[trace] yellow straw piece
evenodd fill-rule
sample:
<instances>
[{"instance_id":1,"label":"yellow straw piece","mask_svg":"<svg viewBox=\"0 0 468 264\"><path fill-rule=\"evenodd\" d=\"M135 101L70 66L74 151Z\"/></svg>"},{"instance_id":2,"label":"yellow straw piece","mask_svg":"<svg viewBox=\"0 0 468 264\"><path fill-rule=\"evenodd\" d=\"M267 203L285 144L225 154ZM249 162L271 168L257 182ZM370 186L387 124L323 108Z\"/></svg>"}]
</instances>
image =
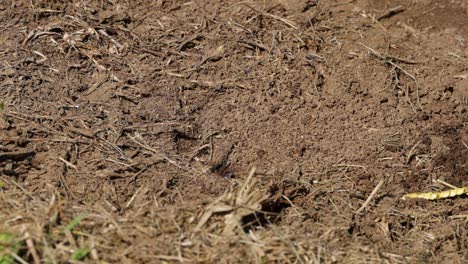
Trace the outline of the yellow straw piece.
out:
<instances>
[{"instance_id":1,"label":"yellow straw piece","mask_svg":"<svg viewBox=\"0 0 468 264\"><path fill-rule=\"evenodd\" d=\"M466 194L468 194L468 187L463 187L461 188L457 188L450 190L439 192L418 193L410 193L405 195L400 199L404 200L407 198L418 198L430 200L434 200L447 198L461 195Z\"/></svg>"}]
</instances>

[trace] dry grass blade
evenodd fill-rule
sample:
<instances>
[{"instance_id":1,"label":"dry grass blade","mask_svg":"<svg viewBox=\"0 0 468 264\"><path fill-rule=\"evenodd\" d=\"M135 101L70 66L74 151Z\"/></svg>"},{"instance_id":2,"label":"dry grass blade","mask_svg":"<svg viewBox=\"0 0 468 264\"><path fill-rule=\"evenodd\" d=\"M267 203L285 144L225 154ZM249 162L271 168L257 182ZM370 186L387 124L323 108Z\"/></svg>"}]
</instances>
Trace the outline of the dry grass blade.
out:
<instances>
[{"instance_id":1,"label":"dry grass blade","mask_svg":"<svg viewBox=\"0 0 468 264\"><path fill-rule=\"evenodd\" d=\"M135 133L137 134L133 137L130 137L130 139L143 148L160 156L169 163L180 169L185 171L189 171L189 169L184 166L180 165L179 163L172 159L171 159L160 151L158 151L144 143L140 142L137 138L141 140L142 140L142 138L139 134Z\"/></svg>"},{"instance_id":2,"label":"dry grass blade","mask_svg":"<svg viewBox=\"0 0 468 264\"><path fill-rule=\"evenodd\" d=\"M277 16L269 13L260 11L258 10L246 3L240 3L243 5L254 11L259 14L265 16L269 17L282 22L290 27L294 29L298 29L298 27L291 21L282 17Z\"/></svg>"},{"instance_id":3,"label":"dry grass blade","mask_svg":"<svg viewBox=\"0 0 468 264\"><path fill-rule=\"evenodd\" d=\"M385 63L387 63L393 66L402 72L413 80L416 80L416 77L405 70L395 63L391 61L391 57L381 55L380 53L366 45L362 43L358 43L368 49L371 53L380 59L385 61Z\"/></svg>"},{"instance_id":4,"label":"dry grass blade","mask_svg":"<svg viewBox=\"0 0 468 264\"><path fill-rule=\"evenodd\" d=\"M33 258L34 264L37 264L41 263L40 258L37 252L36 248L32 239L31 238L29 233L27 232L25 233L26 239L26 243L27 247Z\"/></svg>"},{"instance_id":5,"label":"dry grass blade","mask_svg":"<svg viewBox=\"0 0 468 264\"><path fill-rule=\"evenodd\" d=\"M463 140L462 143L466 148L467 150L468 148L468 146Z\"/></svg>"},{"instance_id":6,"label":"dry grass blade","mask_svg":"<svg viewBox=\"0 0 468 264\"><path fill-rule=\"evenodd\" d=\"M225 216L225 226L223 234L228 235L233 234L236 228L237 227L241 227L241 222L242 218L246 216L261 210L262 206L261 203L266 199L266 195L254 189L255 184L255 180L252 178L255 174L256 168L252 168L249 173L247 178L240 189L238 191L233 204L231 205L235 208L232 212Z\"/></svg>"},{"instance_id":7,"label":"dry grass blade","mask_svg":"<svg viewBox=\"0 0 468 264\"><path fill-rule=\"evenodd\" d=\"M394 3L390 0L374 1L339 0L331 1L308 0L88 1L60 1L0 0L0 234L10 234L19 243L7 248L8 262L2 263L332 263L465 263L466 189L452 188L466 186L466 110L468 99L464 88L468 80L464 0L441 4L433 0ZM409 186L413 190L430 190L434 193L415 193L404 198L449 199L433 202L399 200Z\"/></svg>"},{"instance_id":8,"label":"dry grass blade","mask_svg":"<svg viewBox=\"0 0 468 264\"><path fill-rule=\"evenodd\" d=\"M355 213L358 214L362 211L368 206L370 202L376 194L379 189L380 189L384 182L384 180L380 180L379 182L373 190L369 196L363 204Z\"/></svg>"},{"instance_id":9,"label":"dry grass blade","mask_svg":"<svg viewBox=\"0 0 468 264\"><path fill-rule=\"evenodd\" d=\"M409 151L406 158L406 164L409 164L413 156L415 155L415 151L416 149L422 141L418 141Z\"/></svg>"},{"instance_id":10,"label":"dry grass blade","mask_svg":"<svg viewBox=\"0 0 468 264\"><path fill-rule=\"evenodd\" d=\"M254 177L256 168L252 168L244 182L236 193L231 192L223 195L207 207L204 212L195 228L195 231L200 231L201 229L214 214L223 213L225 220L224 222L225 226L223 232L224 235L234 235L236 229L242 227L241 220L246 216L261 211L262 205L261 203L266 199L266 195L254 189L255 183Z\"/></svg>"}]
</instances>

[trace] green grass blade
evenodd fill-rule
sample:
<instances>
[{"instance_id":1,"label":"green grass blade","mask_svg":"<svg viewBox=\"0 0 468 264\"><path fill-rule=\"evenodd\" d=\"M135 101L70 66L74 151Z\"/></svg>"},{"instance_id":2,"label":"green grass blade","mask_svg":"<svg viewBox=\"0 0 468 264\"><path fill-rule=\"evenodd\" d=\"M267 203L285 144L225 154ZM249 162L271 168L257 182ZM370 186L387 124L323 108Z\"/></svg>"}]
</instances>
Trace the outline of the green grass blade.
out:
<instances>
[{"instance_id":1,"label":"green grass blade","mask_svg":"<svg viewBox=\"0 0 468 264\"><path fill-rule=\"evenodd\" d=\"M79 225L82 220L86 217L86 214L80 214L74 218L65 228L66 229L70 231L74 229L77 225Z\"/></svg>"},{"instance_id":2,"label":"green grass blade","mask_svg":"<svg viewBox=\"0 0 468 264\"><path fill-rule=\"evenodd\" d=\"M21 241L16 238L12 234L4 233L0 233L0 264L11 264L15 263L14 259L12 255L13 254L18 254L19 251L21 246Z\"/></svg>"},{"instance_id":3,"label":"green grass blade","mask_svg":"<svg viewBox=\"0 0 468 264\"><path fill-rule=\"evenodd\" d=\"M88 248L80 248L76 250L75 250L73 254L70 256L71 260L82 260L87 257L90 252L90 249Z\"/></svg>"}]
</instances>

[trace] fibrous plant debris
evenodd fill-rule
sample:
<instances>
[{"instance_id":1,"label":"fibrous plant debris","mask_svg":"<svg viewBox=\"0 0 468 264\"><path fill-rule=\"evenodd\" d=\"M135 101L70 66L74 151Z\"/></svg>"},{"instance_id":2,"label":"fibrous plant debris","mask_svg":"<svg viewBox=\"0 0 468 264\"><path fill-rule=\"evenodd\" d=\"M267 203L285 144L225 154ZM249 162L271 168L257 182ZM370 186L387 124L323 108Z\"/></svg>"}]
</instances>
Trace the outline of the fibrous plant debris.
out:
<instances>
[{"instance_id":1,"label":"fibrous plant debris","mask_svg":"<svg viewBox=\"0 0 468 264\"><path fill-rule=\"evenodd\" d=\"M228 193L215 200L216 201L208 206L195 229L200 230L213 214L223 214L225 219L224 223L225 225L222 235L232 236L236 230L241 231L243 230L242 223L242 219L257 212L260 212L262 208L262 202L268 199L266 195L254 189L255 185L255 179L253 178L255 174L255 168L252 168L244 182L236 193Z\"/></svg>"},{"instance_id":2,"label":"fibrous plant debris","mask_svg":"<svg viewBox=\"0 0 468 264\"><path fill-rule=\"evenodd\" d=\"M466 189L449 186L467 186L468 60L466 1L373 1L369 0L181 1L83 1L0 0L0 233L14 239L3 259L24 263L267 263L465 263L467 258L467 208ZM432 202L419 199L399 199L406 193L440 189L440 180L454 190L406 195L439 200Z\"/></svg>"}]
</instances>

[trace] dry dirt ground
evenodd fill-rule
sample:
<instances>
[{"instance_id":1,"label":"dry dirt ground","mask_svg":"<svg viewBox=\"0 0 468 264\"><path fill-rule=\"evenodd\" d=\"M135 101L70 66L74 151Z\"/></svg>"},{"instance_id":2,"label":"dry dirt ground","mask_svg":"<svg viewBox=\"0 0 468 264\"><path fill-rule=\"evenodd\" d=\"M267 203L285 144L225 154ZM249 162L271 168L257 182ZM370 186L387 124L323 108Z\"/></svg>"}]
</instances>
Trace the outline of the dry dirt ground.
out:
<instances>
[{"instance_id":1,"label":"dry dirt ground","mask_svg":"<svg viewBox=\"0 0 468 264\"><path fill-rule=\"evenodd\" d=\"M0 258L7 263L173 263L465 263L468 259L468 200L466 195L432 201L400 198L409 192L436 192L468 186L468 2L464 0L438 1L307 0L278 1L183 0L133 1L115 0L85 1L0 0L0 96L3 106L0 121Z\"/></svg>"}]
</instances>

